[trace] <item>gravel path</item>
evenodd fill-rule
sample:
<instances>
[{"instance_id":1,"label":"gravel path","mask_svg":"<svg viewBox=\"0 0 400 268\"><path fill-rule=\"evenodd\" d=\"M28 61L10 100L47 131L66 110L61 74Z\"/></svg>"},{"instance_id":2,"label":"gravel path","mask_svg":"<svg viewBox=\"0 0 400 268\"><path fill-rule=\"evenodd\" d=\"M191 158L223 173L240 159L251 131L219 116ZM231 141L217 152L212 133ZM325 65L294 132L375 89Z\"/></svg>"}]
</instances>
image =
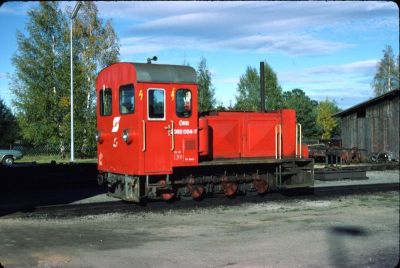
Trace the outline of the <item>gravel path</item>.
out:
<instances>
[{"instance_id":1,"label":"gravel path","mask_svg":"<svg viewBox=\"0 0 400 268\"><path fill-rule=\"evenodd\" d=\"M389 192L380 194L347 196L339 199L305 200L289 200L221 207L183 211L169 211L161 213L121 214L116 213L96 216L61 219L36 218L32 219L0 219L0 262L5 267L193 267L395 267L399 259L399 192Z\"/></svg>"}]
</instances>

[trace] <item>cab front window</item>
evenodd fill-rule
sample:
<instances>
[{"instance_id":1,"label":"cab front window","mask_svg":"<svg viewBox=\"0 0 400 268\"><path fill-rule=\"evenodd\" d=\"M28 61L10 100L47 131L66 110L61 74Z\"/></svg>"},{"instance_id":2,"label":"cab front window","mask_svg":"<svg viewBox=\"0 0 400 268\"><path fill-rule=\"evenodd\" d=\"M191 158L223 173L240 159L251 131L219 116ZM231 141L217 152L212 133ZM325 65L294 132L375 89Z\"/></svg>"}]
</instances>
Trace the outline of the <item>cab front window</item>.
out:
<instances>
[{"instance_id":1,"label":"cab front window","mask_svg":"<svg viewBox=\"0 0 400 268\"><path fill-rule=\"evenodd\" d=\"M192 112L192 94L190 90L186 89L178 89L176 92L176 113L178 117L182 117L186 118L191 116Z\"/></svg>"},{"instance_id":2,"label":"cab front window","mask_svg":"<svg viewBox=\"0 0 400 268\"><path fill-rule=\"evenodd\" d=\"M130 114L134 112L134 88L133 84L128 84L130 85L125 85L120 87L119 96L119 104L120 114Z\"/></svg>"},{"instance_id":3,"label":"cab front window","mask_svg":"<svg viewBox=\"0 0 400 268\"><path fill-rule=\"evenodd\" d=\"M165 94L164 89L149 89L148 92L148 118L154 120L164 120L165 118Z\"/></svg>"},{"instance_id":4,"label":"cab front window","mask_svg":"<svg viewBox=\"0 0 400 268\"><path fill-rule=\"evenodd\" d=\"M100 90L99 100L100 108L100 115L103 116L108 116L112 114L112 90L109 88L104 89Z\"/></svg>"}]
</instances>

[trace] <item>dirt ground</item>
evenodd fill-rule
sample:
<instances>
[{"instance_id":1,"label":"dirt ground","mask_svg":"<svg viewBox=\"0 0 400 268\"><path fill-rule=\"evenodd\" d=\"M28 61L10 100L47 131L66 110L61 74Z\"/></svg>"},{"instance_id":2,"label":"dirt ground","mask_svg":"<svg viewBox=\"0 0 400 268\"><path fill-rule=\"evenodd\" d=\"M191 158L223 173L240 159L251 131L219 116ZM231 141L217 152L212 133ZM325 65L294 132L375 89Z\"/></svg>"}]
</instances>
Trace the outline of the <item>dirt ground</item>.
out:
<instances>
[{"instance_id":1,"label":"dirt ground","mask_svg":"<svg viewBox=\"0 0 400 268\"><path fill-rule=\"evenodd\" d=\"M356 195L333 199L313 200L289 200L202 209L171 211L157 213L121 214L117 213L64 219L40 218L0 219L0 262L5 268L14 267L233 267L395 267L399 260L399 191L366 195Z\"/></svg>"}]
</instances>

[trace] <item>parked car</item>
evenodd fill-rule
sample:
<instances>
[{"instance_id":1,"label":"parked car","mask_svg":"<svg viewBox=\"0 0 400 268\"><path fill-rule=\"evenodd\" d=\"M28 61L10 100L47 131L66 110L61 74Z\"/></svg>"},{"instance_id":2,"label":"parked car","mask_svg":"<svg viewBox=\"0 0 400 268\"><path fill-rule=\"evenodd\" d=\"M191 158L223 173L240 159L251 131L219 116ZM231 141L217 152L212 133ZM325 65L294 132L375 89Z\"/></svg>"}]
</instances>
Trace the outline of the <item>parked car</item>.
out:
<instances>
[{"instance_id":1,"label":"parked car","mask_svg":"<svg viewBox=\"0 0 400 268\"><path fill-rule=\"evenodd\" d=\"M17 150L0 150L0 163L2 163L4 165L11 165L13 164L15 160L20 159L24 156L23 155L21 151Z\"/></svg>"}]
</instances>

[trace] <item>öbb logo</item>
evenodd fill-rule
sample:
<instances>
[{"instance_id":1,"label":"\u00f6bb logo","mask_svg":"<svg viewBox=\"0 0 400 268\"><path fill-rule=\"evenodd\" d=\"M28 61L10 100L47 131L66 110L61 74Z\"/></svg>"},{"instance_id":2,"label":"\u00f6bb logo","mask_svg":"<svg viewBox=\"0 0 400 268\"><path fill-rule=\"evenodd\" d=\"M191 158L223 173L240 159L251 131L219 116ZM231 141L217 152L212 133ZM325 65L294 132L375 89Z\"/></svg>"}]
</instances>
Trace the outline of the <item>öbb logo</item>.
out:
<instances>
[{"instance_id":1,"label":"\u00f6bb logo","mask_svg":"<svg viewBox=\"0 0 400 268\"><path fill-rule=\"evenodd\" d=\"M120 117L114 117L113 121L113 125L112 130L113 133L118 131L119 127Z\"/></svg>"}]
</instances>

